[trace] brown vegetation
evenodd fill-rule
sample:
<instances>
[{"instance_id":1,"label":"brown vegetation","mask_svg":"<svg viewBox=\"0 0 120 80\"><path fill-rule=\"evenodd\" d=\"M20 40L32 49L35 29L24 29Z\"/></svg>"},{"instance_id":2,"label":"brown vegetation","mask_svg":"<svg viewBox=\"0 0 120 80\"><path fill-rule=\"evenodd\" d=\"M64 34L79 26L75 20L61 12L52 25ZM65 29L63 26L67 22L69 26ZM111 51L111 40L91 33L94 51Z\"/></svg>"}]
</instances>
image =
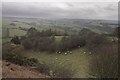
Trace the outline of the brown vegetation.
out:
<instances>
[{"instance_id":1,"label":"brown vegetation","mask_svg":"<svg viewBox=\"0 0 120 80\"><path fill-rule=\"evenodd\" d=\"M49 77L45 75L40 73L40 72L33 70L32 69L21 66L14 64L10 62L4 61L2 61L2 77L5 78L44 78Z\"/></svg>"},{"instance_id":2,"label":"brown vegetation","mask_svg":"<svg viewBox=\"0 0 120 80\"><path fill-rule=\"evenodd\" d=\"M92 73L91 73L94 77L99 78L118 78L118 46L116 45L102 45L98 47L97 47L92 50L92 53L95 55L92 55L91 63L90 68L90 69Z\"/></svg>"}]
</instances>

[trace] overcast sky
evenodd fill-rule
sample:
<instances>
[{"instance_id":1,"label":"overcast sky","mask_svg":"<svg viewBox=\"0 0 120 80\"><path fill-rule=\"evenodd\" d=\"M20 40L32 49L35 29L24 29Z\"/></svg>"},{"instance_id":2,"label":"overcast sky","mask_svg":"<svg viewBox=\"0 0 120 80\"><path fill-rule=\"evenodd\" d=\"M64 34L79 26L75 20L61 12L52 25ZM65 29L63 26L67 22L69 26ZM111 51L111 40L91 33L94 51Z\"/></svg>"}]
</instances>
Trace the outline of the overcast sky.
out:
<instances>
[{"instance_id":1,"label":"overcast sky","mask_svg":"<svg viewBox=\"0 0 120 80\"><path fill-rule=\"evenodd\" d=\"M117 20L118 18L118 3L116 2L35 2L37 3L29 2L3 2L2 5L2 15L5 16L14 16L27 17L50 18L61 18L78 19L102 19L113 20Z\"/></svg>"}]
</instances>

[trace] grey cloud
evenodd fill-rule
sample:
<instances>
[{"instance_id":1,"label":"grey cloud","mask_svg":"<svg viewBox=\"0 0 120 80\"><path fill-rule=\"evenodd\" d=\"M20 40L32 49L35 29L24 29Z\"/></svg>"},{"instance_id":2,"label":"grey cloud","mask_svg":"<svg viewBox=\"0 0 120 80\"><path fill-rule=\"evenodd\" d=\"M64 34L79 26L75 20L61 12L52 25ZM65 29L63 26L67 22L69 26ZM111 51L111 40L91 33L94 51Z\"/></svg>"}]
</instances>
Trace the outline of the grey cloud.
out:
<instances>
[{"instance_id":1,"label":"grey cloud","mask_svg":"<svg viewBox=\"0 0 120 80\"><path fill-rule=\"evenodd\" d=\"M45 2L41 3L43 2L36 3L26 2L27 3L19 2L20 3L16 2L5 2L3 3L2 4L2 10L3 16L19 16L34 17L51 18L76 18L78 19L83 18L87 19L85 18L94 19L117 19L118 16L117 15L118 12L117 7L118 6L117 3L106 3L90 2L91 3L87 2L76 2L78 3L74 2L63 2L59 3L55 2Z\"/></svg>"}]
</instances>

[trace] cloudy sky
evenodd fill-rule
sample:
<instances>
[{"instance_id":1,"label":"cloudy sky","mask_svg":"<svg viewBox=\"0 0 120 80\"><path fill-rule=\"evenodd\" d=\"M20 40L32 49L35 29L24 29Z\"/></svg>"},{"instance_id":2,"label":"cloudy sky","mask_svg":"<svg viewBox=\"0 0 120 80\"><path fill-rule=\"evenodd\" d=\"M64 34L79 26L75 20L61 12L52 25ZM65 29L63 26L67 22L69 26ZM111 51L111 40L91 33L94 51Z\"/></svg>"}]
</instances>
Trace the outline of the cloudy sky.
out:
<instances>
[{"instance_id":1,"label":"cloudy sky","mask_svg":"<svg viewBox=\"0 0 120 80\"><path fill-rule=\"evenodd\" d=\"M98 19L117 20L118 18L118 3L116 2L3 2L2 5L2 15L5 16L12 16L29 17L46 18L60 18L77 19Z\"/></svg>"}]
</instances>

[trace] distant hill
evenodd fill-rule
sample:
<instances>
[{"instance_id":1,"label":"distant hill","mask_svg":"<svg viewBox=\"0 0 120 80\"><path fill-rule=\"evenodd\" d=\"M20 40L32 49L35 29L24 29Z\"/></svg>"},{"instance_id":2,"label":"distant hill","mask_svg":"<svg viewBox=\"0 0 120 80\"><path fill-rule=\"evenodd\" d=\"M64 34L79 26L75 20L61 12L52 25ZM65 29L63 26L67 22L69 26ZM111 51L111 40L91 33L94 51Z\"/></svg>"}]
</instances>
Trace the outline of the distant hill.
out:
<instances>
[{"instance_id":1,"label":"distant hill","mask_svg":"<svg viewBox=\"0 0 120 80\"><path fill-rule=\"evenodd\" d=\"M106 33L108 34L113 32L116 27L118 27L118 21L114 20L100 20L84 19L50 19L36 18L32 18L16 17L4 17L2 18L3 20L3 28L7 27L8 28L18 28L20 27L25 29L29 29L30 27L34 27L39 30L42 30L51 29L59 31L66 32L69 34L78 34L79 31L83 28L87 28L97 33ZM14 24L15 25L10 25L10 24ZM4 29L4 31L7 31L7 30ZM16 32L15 30L14 32ZM8 32L4 32L6 33Z\"/></svg>"}]
</instances>

